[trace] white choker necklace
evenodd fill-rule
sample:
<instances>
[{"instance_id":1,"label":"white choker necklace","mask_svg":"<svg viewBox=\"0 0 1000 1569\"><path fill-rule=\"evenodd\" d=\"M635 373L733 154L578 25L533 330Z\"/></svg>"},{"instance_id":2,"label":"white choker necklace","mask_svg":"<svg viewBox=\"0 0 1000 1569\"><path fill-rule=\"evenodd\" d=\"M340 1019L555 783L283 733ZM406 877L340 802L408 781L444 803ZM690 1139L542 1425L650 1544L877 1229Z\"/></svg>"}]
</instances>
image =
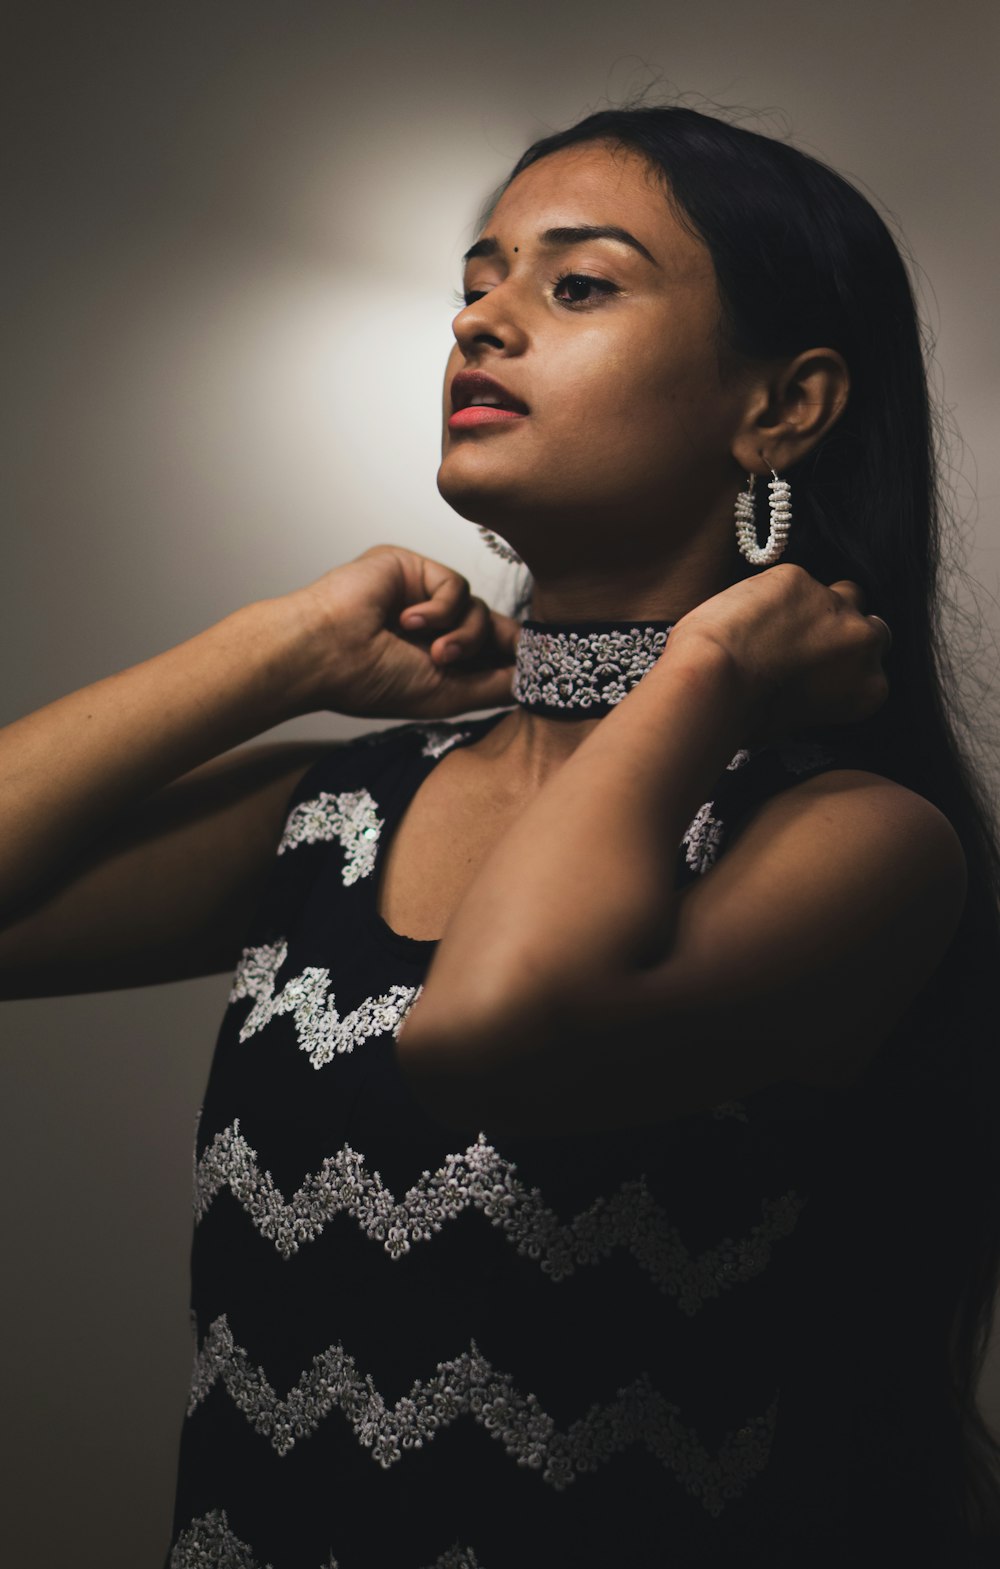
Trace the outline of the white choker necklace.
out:
<instances>
[{"instance_id":1,"label":"white choker necklace","mask_svg":"<svg viewBox=\"0 0 1000 1569\"><path fill-rule=\"evenodd\" d=\"M593 620L556 621L524 620L516 649L513 695L519 707L552 718L600 717L611 711L645 676L663 652L672 621L639 619L629 621Z\"/></svg>"}]
</instances>

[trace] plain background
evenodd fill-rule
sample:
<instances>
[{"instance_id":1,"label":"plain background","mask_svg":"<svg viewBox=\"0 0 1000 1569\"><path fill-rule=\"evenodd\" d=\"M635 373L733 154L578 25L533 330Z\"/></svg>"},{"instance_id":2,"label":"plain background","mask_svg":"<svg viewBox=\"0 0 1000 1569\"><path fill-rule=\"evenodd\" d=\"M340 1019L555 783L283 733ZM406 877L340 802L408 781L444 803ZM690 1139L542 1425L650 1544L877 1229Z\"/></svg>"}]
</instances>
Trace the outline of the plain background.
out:
<instances>
[{"instance_id":1,"label":"plain background","mask_svg":"<svg viewBox=\"0 0 1000 1569\"><path fill-rule=\"evenodd\" d=\"M435 0L357 5L202 0L199 5L8 5L4 29L4 270L5 503L0 606L4 722L185 639L247 601L292 590L381 540L420 547L466 573L475 591L504 608L513 579L436 493L440 389L459 268L480 205L530 140L645 86L710 111L715 105L828 161L871 194L915 257L923 313L937 342L933 381L951 429L950 474L976 589L961 591L982 625L967 632L987 681L996 663L1000 561L997 358L998 9L991 0L687 3ZM193 1128L230 976L150 989L9 1004L0 1007L0 1173L4 1266L0 1557L25 1569L73 1563L127 1569L161 1565L168 1539L175 1459L192 1355L186 1303ZM318 715L271 734L352 735L379 724ZM983 1404L1000 1420L999 1357L984 1386Z\"/></svg>"}]
</instances>

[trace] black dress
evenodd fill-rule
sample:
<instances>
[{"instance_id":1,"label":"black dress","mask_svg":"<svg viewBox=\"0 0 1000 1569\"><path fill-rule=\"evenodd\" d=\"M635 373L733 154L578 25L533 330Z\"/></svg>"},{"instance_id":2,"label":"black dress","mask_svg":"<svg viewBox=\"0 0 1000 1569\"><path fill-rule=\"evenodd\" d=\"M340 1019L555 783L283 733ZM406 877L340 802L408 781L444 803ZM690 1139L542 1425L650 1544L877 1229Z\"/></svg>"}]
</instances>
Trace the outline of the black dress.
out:
<instances>
[{"instance_id":1,"label":"black dress","mask_svg":"<svg viewBox=\"0 0 1000 1569\"><path fill-rule=\"evenodd\" d=\"M197 1350L182 1447L169 1569L523 1569L842 1564L893 1559L902 1537L898 1509L867 1504L867 1474L852 1474L851 1400L837 1375L811 1383L800 1370L819 1330L811 1314L827 1241L811 1222L811 1196L835 1167L852 1095L787 1083L677 1119L602 1135L493 1138L489 1129L446 1130L416 1106L394 1060L394 1034L419 991L436 944L394 933L377 912L376 887L388 842L405 807L442 755L485 734L508 710L469 720L407 724L359 737L326 754L297 784L266 892L249 922L202 1107L196 1147L193 1303ZM739 819L770 794L840 762L813 744L738 752L682 840L677 873L681 885L709 871ZM872 1496L889 1498L881 1475Z\"/></svg>"}]
</instances>

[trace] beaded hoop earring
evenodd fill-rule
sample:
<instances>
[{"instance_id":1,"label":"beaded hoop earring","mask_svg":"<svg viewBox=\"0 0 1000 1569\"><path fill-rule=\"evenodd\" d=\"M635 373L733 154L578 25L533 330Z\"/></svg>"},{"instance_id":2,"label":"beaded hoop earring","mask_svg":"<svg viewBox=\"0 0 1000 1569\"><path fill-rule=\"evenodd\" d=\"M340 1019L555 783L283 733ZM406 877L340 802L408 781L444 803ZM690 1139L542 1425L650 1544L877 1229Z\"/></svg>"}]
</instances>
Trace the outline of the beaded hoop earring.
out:
<instances>
[{"instance_id":1,"label":"beaded hoop earring","mask_svg":"<svg viewBox=\"0 0 1000 1569\"><path fill-rule=\"evenodd\" d=\"M750 473L747 488L737 497L735 509L737 544L741 554L754 566L769 566L778 561L786 546L791 523L790 486L772 469L773 480L769 482L770 502L769 512L770 526L766 543L762 547L758 541L755 519L754 497L756 474Z\"/></svg>"},{"instance_id":2,"label":"beaded hoop earring","mask_svg":"<svg viewBox=\"0 0 1000 1569\"><path fill-rule=\"evenodd\" d=\"M491 531L480 525L478 529L483 540L489 548L506 561L518 564L523 564L523 560L513 549L503 542Z\"/></svg>"}]
</instances>

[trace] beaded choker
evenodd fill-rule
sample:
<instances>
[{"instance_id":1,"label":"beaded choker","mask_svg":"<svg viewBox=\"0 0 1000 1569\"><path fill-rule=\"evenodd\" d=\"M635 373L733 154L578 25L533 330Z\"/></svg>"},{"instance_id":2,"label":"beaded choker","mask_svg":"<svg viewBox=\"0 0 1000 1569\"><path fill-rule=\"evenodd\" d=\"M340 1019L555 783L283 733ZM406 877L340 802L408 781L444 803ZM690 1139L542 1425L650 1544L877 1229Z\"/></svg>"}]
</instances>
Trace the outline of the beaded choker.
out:
<instances>
[{"instance_id":1,"label":"beaded choker","mask_svg":"<svg viewBox=\"0 0 1000 1569\"><path fill-rule=\"evenodd\" d=\"M594 620L546 621L528 619L523 622L516 650L513 696L518 705L534 713L554 718L603 717L641 681L662 654L672 622L641 619L633 621Z\"/></svg>"}]
</instances>

